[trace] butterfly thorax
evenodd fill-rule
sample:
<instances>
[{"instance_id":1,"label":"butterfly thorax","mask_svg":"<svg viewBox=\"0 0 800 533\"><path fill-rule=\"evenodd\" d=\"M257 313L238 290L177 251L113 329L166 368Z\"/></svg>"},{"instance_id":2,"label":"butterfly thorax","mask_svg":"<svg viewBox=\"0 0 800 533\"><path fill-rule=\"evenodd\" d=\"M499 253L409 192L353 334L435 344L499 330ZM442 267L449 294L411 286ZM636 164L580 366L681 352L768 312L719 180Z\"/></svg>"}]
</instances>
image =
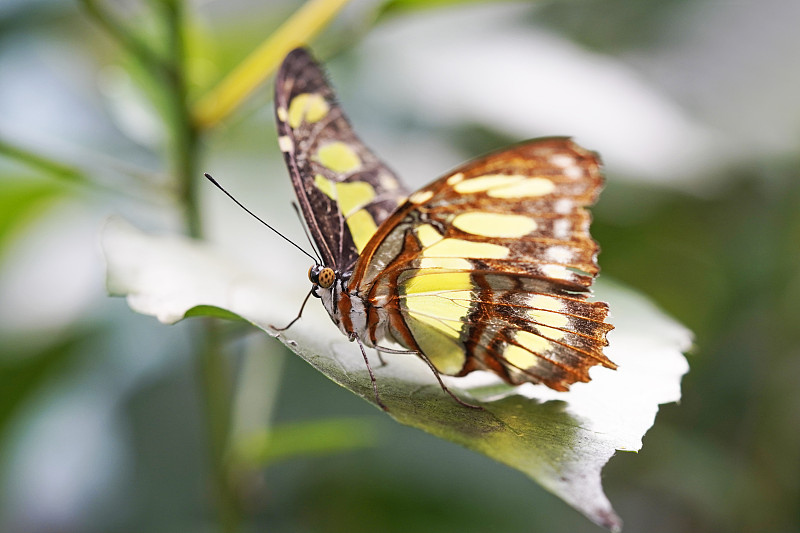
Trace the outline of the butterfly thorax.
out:
<instances>
[{"instance_id":1,"label":"butterfly thorax","mask_svg":"<svg viewBox=\"0 0 800 533\"><path fill-rule=\"evenodd\" d=\"M312 284L311 294L320 299L334 322L339 327L341 323L336 303L337 295L345 292L345 279L349 278L350 274L343 275L334 269L317 263L313 265L309 268L308 275L309 280Z\"/></svg>"},{"instance_id":2,"label":"butterfly thorax","mask_svg":"<svg viewBox=\"0 0 800 533\"><path fill-rule=\"evenodd\" d=\"M334 323L352 341L357 337L366 345L372 347L385 336L385 328L374 325L385 324L386 311L377 302L365 298L356 290L348 286L352 272L339 273L331 268L316 264L309 269L309 278L312 283L312 294L320 299Z\"/></svg>"}]
</instances>

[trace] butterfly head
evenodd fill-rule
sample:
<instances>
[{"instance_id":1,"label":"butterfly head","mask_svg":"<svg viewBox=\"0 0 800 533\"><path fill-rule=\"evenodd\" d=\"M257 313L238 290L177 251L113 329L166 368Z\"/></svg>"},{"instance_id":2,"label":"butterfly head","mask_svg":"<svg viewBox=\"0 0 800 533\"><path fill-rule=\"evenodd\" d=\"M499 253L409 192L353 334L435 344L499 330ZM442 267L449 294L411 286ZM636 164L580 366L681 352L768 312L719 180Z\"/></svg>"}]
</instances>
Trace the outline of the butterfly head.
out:
<instances>
[{"instance_id":1,"label":"butterfly head","mask_svg":"<svg viewBox=\"0 0 800 533\"><path fill-rule=\"evenodd\" d=\"M336 325L342 327L337 303L339 298L346 293L345 284L349 278L349 273L343 274L336 270L316 262L308 271L308 277L312 284L311 294L322 301L322 303Z\"/></svg>"},{"instance_id":2,"label":"butterfly head","mask_svg":"<svg viewBox=\"0 0 800 533\"><path fill-rule=\"evenodd\" d=\"M308 270L308 276L314 287L312 292L315 296L319 297L316 291L317 287L324 289L330 289L334 284L336 280L336 273L332 268L319 264L315 264Z\"/></svg>"}]
</instances>

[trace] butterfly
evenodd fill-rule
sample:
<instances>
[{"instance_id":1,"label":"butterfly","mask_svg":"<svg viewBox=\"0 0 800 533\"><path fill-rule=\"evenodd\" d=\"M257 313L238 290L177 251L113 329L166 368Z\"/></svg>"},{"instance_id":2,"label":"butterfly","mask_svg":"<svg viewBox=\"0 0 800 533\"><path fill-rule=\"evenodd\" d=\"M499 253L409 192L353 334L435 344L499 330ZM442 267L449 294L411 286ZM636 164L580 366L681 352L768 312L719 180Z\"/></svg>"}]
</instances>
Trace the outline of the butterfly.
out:
<instances>
[{"instance_id":1,"label":"butterfly","mask_svg":"<svg viewBox=\"0 0 800 533\"><path fill-rule=\"evenodd\" d=\"M393 171L359 140L340 107L322 69L306 49L298 48L286 55L275 83L275 109L279 147L283 154L305 223L320 258L310 269L311 294L319 298L339 330L359 345L370 375L377 404L385 409L364 347L384 352L414 353L430 367L445 392L464 405L475 408L448 390L440 375L463 376L478 370L491 372L510 384L539 383L564 392L575 382L589 382L589 369L597 364L613 369L617 366L605 356L608 304L586 300L599 269L596 258L599 248L589 233L590 216L585 207L595 202L603 183L599 157L566 138L543 138L496 151L461 166L411 194ZM394 342L405 350L395 350L385 345Z\"/></svg>"}]
</instances>

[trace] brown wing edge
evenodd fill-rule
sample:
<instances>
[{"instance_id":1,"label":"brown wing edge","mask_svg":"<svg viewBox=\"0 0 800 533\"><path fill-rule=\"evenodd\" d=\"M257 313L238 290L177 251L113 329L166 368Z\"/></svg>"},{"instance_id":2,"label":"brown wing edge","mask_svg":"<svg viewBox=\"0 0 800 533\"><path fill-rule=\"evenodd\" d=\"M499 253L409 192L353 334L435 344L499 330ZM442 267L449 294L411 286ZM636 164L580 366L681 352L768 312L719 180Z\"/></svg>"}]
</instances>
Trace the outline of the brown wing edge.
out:
<instances>
[{"instance_id":1,"label":"brown wing edge","mask_svg":"<svg viewBox=\"0 0 800 533\"><path fill-rule=\"evenodd\" d=\"M323 94L327 100L331 90L320 67L307 50L303 48L296 48L287 55L279 68L275 83L274 94L274 112L279 138L286 135L294 141L294 134L290 126L280 117L279 109L287 110L293 97L304 92L314 92ZM336 261L334 251L322 228L309 198L301 172L294 153L282 151L305 222L325 265L336 266Z\"/></svg>"}]
</instances>

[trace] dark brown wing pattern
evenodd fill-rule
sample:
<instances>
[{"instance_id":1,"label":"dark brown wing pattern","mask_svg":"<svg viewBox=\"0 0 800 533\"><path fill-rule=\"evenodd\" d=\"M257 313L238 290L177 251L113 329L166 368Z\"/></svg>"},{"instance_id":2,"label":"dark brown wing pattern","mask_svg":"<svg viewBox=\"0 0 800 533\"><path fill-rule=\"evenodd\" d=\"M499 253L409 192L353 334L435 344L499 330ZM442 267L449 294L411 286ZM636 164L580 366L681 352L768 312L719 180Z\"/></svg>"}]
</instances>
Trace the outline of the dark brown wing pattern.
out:
<instances>
[{"instance_id":1,"label":"dark brown wing pattern","mask_svg":"<svg viewBox=\"0 0 800 533\"><path fill-rule=\"evenodd\" d=\"M358 139L338 104L322 70L305 49L295 49L285 59L277 76L275 90L275 109L280 145L305 219L325 265L343 272L350 269L373 233L405 197L406 193L395 174Z\"/></svg>"},{"instance_id":2,"label":"dark brown wing pattern","mask_svg":"<svg viewBox=\"0 0 800 533\"><path fill-rule=\"evenodd\" d=\"M494 372L510 383L543 383L556 390L566 390L572 383L589 381L588 370L595 365L616 368L603 352L611 325L606 322L608 304L587 301L590 286L599 269L596 260L598 246L589 234L590 214L584 209L595 202L603 181L597 156L563 137L528 142L484 157L463 166L412 195L370 240L356 266L350 287L368 301L371 341L377 341L383 332L428 359L443 374L461 376L480 368ZM388 324L378 324L378 308L388 313Z\"/></svg>"}]
</instances>

